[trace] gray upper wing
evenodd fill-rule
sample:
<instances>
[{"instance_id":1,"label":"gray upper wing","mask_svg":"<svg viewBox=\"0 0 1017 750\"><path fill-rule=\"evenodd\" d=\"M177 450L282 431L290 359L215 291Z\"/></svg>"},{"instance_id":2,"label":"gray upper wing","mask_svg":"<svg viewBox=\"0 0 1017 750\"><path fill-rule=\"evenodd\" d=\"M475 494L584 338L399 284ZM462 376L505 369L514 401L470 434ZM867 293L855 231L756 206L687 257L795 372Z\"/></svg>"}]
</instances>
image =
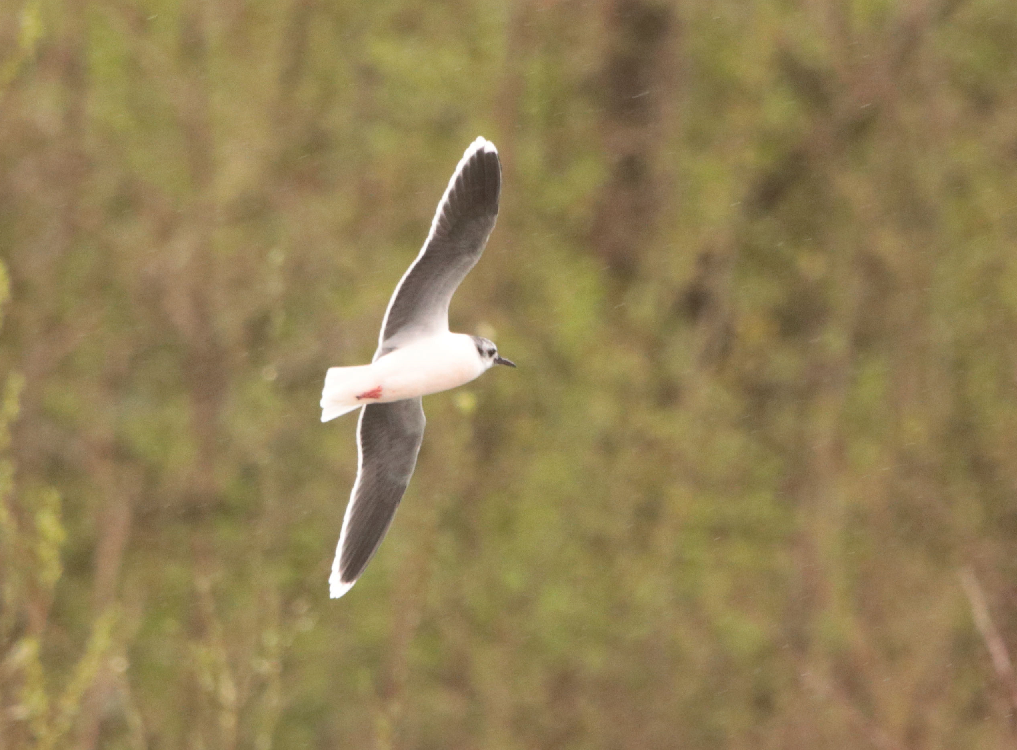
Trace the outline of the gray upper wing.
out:
<instances>
[{"instance_id":1,"label":"gray upper wing","mask_svg":"<svg viewBox=\"0 0 1017 750\"><path fill-rule=\"evenodd\" d=\"M429 235L420 253L400 281L390 301L382 326L376 359L416 336L448 330L448 310L451 297L466 275L479 260L497 218L501 183L500 161L494 145L479 137L464 153L438 206Z\"/></svg>"},{"instance_id":2,"label":"gray upper wing","mask_svg":"<svg viewBox=\"0 0 1017 750\"><path fill-rule=\"evenodd\" d=\"M336 598L346 592L359 577L378 548L391 522L412 475L423 436L425 420L420 397L411 399L363 406L358 425L358 474L346 513L330 580L331 597Z\"/></svg>"}]
</instances>

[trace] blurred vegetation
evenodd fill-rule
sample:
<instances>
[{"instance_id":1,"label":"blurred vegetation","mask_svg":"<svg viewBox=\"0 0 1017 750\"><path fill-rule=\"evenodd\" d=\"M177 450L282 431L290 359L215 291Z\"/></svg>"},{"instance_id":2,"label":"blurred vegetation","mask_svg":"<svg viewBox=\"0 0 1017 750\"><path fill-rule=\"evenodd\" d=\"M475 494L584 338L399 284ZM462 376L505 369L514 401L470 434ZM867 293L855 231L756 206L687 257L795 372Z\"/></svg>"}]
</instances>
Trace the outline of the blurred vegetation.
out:
<instances>
[{"instance_id":1,"label":"blurred vegetation","mask_svg":"<svg viewBox=\"0 0 1017 750\"><path fill-rule=\"evenodd\" d=\"M551 0L356 3L313 0L13 0L0 6L0 253L9 283L0 342L0 748L943 748L1008 747L1017 738L1017 689L1008 653L1017 639L1017 12L1012 0L715 0ZM502 213L486 254L453 301L452 328L490 336L521 367L427 399L428 429L414 480L386 541L361 582L341 601L327 599L327 575L356 464L353 418L321 426L317 404L326 367L369 360L389 294L421 243L452 167L478 133L496 142L505 161Z\"/></svg>"}]
</instances>

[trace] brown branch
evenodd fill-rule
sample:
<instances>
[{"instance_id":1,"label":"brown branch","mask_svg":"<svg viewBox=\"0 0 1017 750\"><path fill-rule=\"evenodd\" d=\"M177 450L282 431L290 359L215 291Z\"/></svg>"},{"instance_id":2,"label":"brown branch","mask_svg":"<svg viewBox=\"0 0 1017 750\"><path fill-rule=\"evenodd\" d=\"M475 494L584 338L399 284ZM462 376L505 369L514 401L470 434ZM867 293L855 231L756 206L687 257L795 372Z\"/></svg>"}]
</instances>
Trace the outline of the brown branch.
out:
<instances>
[{"instance_id":1,"label":"brown branch","mask_svg":"<svg viewBox=\"0 0 1017 750\"><path fill-rule=\"evenodd\" d=\"M1012 708L1010 715L1011 728L1017 735L1017 679L1008 650L991 616L983 590L971 566L965 566L958 571L961 584L971 608L974 622L987 647L995 671L1004 688L1008 693Z\"/></svg>"},{"instance_id":2,"label":"brown branch","mask_svg":"<svg viewBox=\"0 0 1017 750\"><path fill-rule=\"evenodd\" d=\"M118 465L114 458L115 450L111 436L105 436L88 444L89 452L88 471L99 482L106 500L98 515L98 540L96 545L93 580L93 599L96 618L100 618L117 604L117 589L124 557L130 534L134 503L139 491L140 481L127 467ZM78 719L78 750L91 750L98 746L103 722L103 707L118 688L118 676L111 668L108 658L100 667L86 693Z\"/></svg>"}]
</instances>

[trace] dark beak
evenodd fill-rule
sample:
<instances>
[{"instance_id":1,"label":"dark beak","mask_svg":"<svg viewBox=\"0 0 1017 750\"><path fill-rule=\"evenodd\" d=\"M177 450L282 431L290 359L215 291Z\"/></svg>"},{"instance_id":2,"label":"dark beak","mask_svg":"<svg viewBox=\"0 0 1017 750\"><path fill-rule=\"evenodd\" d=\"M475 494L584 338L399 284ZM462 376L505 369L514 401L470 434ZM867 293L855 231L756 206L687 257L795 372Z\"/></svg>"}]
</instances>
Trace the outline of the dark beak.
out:
<instances>
[{"instance_id":1,"label":"dark beak","mask_svg":"<svg viewBox=\"0 0 1017 750\"><path fill-rule=\"evenodd\" d=\"M516 369L516 364L507 359L500 356L496 356L493 363L500 365L506 365Z\"/></svg>"}]
</instances>

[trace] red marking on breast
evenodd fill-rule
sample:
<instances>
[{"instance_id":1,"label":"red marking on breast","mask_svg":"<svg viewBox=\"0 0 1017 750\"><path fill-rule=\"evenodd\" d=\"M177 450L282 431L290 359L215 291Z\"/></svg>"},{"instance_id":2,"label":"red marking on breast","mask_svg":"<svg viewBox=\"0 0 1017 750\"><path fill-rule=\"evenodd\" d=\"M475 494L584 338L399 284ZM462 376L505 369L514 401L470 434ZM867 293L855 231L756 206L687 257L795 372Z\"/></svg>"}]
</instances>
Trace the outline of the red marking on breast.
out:
<instances>
[{"instance_id":1,"label":"red marking on breast","mask_svg":"<svg viewBox=\"0 0 1017 750\"><path fill-rule=\"evenodd\" d=\"M355 397L359 400L366 399L377 399L381 397L382 393L382 388L383 387L379 386L375 388L364 392Z\"/></svg>"}]
</instances>

